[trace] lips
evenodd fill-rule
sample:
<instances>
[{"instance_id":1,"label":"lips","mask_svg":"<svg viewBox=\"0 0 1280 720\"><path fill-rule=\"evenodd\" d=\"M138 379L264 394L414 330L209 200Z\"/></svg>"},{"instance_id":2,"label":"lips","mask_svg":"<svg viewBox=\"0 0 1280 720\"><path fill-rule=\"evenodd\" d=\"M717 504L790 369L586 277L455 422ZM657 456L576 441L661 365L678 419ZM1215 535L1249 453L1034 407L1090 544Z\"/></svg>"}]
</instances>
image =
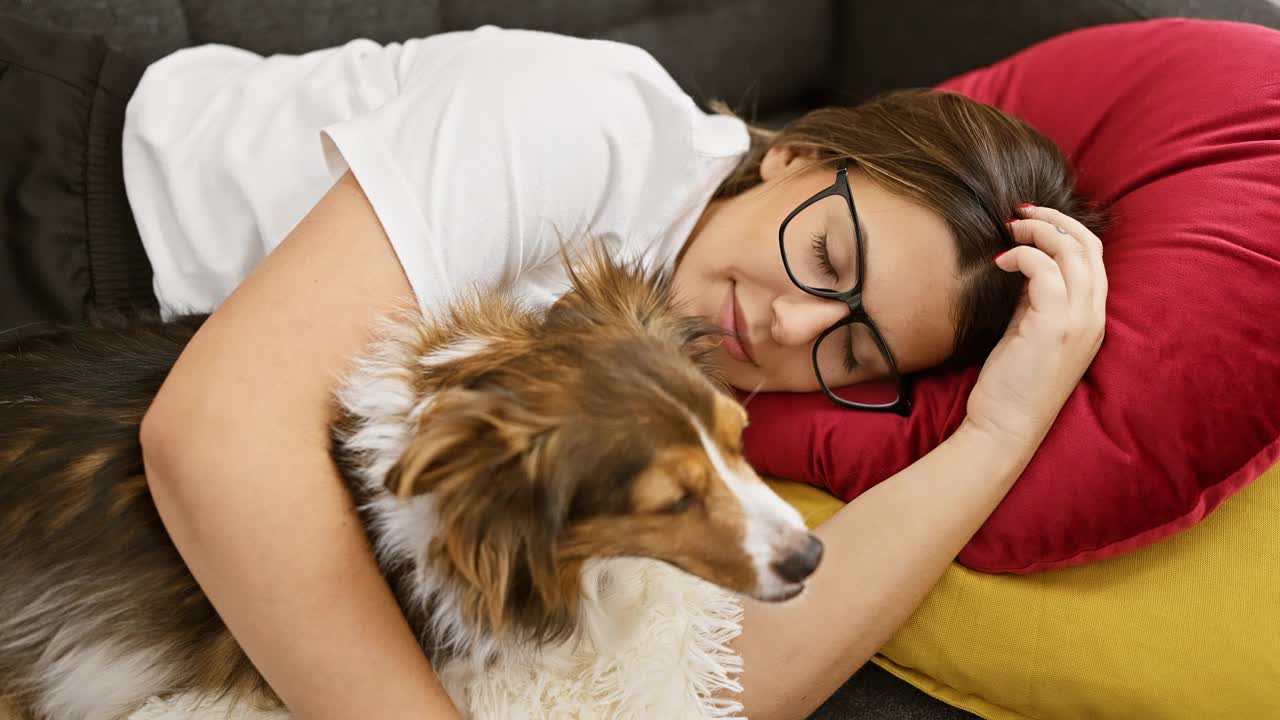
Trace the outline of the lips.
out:
<instances>
[{"instance_id":1,"label":"lips","mask_svg":"<svg viewBox=\"0 0 1280 720\"><path fill-rule=\"evenodd\" d=\"M721 312L721 326L726 332L722 345L730 356L740 361L755 365L750 339L747 330L748 326L741 308L736 299L736 284L731 284L722 305Z\"/></svg>"}]
</instances>

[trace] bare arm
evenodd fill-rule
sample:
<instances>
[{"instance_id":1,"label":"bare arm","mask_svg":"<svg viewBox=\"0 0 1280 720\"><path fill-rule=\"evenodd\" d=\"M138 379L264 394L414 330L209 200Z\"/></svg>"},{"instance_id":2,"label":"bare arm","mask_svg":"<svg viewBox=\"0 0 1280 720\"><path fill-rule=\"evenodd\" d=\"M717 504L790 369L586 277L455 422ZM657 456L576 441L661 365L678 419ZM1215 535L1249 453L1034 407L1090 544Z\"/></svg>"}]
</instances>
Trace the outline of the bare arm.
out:
<instances>
[{"instance_id":1,"label":"bare arm","mask_svg":"<svg viewBox=\"0 0 1280 720\"><path fill-rule=\"evenodd\" d=\"M799 598L784 604L747 603L742 634L735 643L744 660L742 700L751 720L805 718L886 643L915 610L958 553L1008 492L1039 446L1061 408L1102 344L1107 286L1100 240L1077 222L1051 209L1027 208L1013 226L1014 237L1021 245L996 261L1003 270L1026 274L1029 287L1004 337L988 359L968 402L966 419L956 433L924 458L860 496L815 530L827 547L822 563Z\"/></svg>"},{"instance_id":2,"label":"bare arm","mask_svg":"<svg viewBox=\"0 0 1280 720\"><path fill-rule=\"evenodd\" d=\"M955 557L1004 496L1031 457L1031 450L1001 446L979 429L966 425L924 458L860 496L815 530L826 547L822 563L800 596L785 604L747 603L742 633L735 646L744 659L742 700L752 720L806 718L887 642L918 606Z\"/></svg>"},{"instance_id":3,"label":"bare arm","mask_svg":"<svg viewBox=\"0 0 1280 720\"><path fill-rule=\"evenodd\" d=\"M382 311L411 299L411 288L378 221L357 182L349 173L208 320L181 356L143 422L141 434L149 484L165 525L189 567L253 662L299 718L438 718L457 717L381 576L354 511L327 453L328 400L336 378L367 340L371 321Z\"/></svg>"}]
</instances>

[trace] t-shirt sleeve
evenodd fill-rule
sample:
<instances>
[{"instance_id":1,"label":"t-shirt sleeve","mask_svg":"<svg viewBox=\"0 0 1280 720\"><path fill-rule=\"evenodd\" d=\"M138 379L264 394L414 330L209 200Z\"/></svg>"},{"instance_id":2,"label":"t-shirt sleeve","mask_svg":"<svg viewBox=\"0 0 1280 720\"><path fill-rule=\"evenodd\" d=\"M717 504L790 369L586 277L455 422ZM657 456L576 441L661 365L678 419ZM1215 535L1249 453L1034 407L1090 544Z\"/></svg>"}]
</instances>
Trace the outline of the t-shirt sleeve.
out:
<instances>
[{"instance_id":1,"label":"t-shirt sleeve","mask_svg":"<svg viewBox=\"0 0 1280 720\"><path fill-rule=\"evenodd\" d=\"M685 172L692 161L692 137L702 112L647 52L624 44L494 28L477 31L472 41L439 53L424 44L404 63L401 94L371 113L324 128L326 156L335 175L350 169L360 183L391 242L424 311L440 308L463 289L512 282L522 273L556 259L563 239L572 246L596 227L624 225L637 236L645 233L646 204L680 201L663 197L662 182Z\"/></svg>"}]
</instances>

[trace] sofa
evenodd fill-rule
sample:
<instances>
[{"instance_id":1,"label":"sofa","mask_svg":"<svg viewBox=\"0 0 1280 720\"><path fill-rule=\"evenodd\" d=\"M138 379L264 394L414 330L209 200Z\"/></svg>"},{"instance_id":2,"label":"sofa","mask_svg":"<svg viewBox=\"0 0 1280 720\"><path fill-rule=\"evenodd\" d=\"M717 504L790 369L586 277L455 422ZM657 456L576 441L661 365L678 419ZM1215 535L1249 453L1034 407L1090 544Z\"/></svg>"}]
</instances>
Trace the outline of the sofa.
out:
<instances>
[{"instance_id":1,"label":"sofa","mask_svg":"<svg viewBox=\"0 0 1280 720\"><path fill-rule=\"evenodd\" d=\"M262 53L307 51L361 37L387 42L490 23L623 41L645 47L700 101L721 98L754 122L775 127L815 106L854 103L889 89L928 85L997 60L1042 39L1079 27L1173 15L1238 20L1280 28L1280 3L1275 0L986 0L981 3L958 3L945 0L794 0L784 3L767 0L545 0L533 3L450 0L0 0L0 13L54 27L100 33L115 47L144 60L153 60L182 47L213 42L231 44ZM870 664L856 675L811 717L827 720L843 718L940 720L973 717L934 699Z\"/></svg>"}]
</instances>

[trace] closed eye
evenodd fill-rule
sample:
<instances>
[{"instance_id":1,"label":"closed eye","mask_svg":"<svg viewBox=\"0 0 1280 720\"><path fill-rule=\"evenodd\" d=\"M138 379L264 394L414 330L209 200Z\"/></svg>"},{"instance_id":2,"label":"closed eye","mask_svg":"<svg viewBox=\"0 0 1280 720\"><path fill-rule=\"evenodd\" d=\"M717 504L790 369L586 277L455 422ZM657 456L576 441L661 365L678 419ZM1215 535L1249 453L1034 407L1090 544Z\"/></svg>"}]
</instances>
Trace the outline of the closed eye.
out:
<instances>
[{"instance_id":1,"label":"closed eye","mask_svg":"<svg viewBox=\"0 0 1280 720\"><path fill-rule=\"evenodd\" d=\"M813 233L811 242L817 262L822 271L833 280L839 280L838 273L835 268L829 253L827 234L825 230L820 233Z\"/></svg>"},{"instance_id":2,"label":"closed eye","mask_svg":"<svg viewBox=\"0 0 1280 720\"><path fill-rule=\"evenodd\" d=\"M679 514L684 512L690 508L695 503L697 499L694 494L686 489L679 498L660 507L657 512L660 514Z\"/></svg>"},{"instance_id":3,"label":"closed eye","mask_svg":"<svg viewBox=\"0 0 1280 720\"><path fill-rule=\"evenodd\" d=\"M846 326L848 338L844 344L845 352L844 365L845 363L845 370L849 373L855 372L860 366L854 351L854 346L855 336L853 332L853 325Z\"/></svg>"}]
</instances>

